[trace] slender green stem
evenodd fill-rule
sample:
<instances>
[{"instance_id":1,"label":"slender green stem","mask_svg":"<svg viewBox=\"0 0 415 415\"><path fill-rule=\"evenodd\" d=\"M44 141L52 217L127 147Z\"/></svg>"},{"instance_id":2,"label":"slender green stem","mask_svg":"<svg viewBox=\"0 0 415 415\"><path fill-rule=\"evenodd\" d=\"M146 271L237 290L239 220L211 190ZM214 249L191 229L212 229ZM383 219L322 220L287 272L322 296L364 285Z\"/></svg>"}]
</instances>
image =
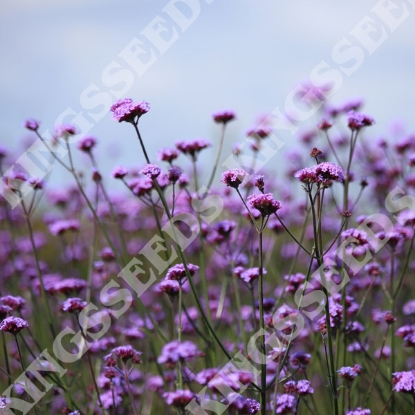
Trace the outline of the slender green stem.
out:
<instances>
[{"instance_id":1,"label":"slender green stem","mask_svg":"<svg viewBox=\"0 0 415 415\"><path fill-rule=\"evenodd\" d=\"M264 272L263 274L263 238L262 225L264 221L262 217L261 230L259 233L259 276L258 293L259 301L260 323L260 328L262 333L260 346L261 346L261 388L260 397L261 411L261 415L266 415L266 390L267 392L266 383L266 363L265 336L264 309L263 304L264 300L263 285Z\"/></svg>"},{"instance_id":2,"label":"slender green stem","mask_svg":"<svg viewBox=\"0 0 415 415\"><path fill-rule=\"evenodd\" d=\"M21 204L23 209L26 222L29 233L29 237L35 262L35 265L40 285L42 297L45 303L47 315L46 316L49 327L52 334L55 339L56 335L53 323L53 319L46 293L42 272L40 268L39 260L37 252L38 252L35 244L33 230L29 214L26 207L23 199Z\"/></svg>"},{"instance_id":3,"label":"slender green stem","mask_svg":"<svg viewBox=\"0 0 415 415\"><path fill-rule=\"evenodd\" d=\"M390 305L392 316L396 315L395 314L395 309L394 286L394 278L395 274L394 270L395 266L395 251L396 250L392 249L390 263L390 297L391 297L390 301ZM391 353L390 362L391 374L395 373L395 359L396 347L395 336L392 330L391 333ZM395 397L396 396L392 395L391 404L391 413L395 415Z\"/></svg>"},{"instance_id":4,"label":"slender green stem","mask_svg":"<svg viewBox=\"0 0 415 415\"><path fill-rule=\"evenodd\" d=\"M8 357L7 350L6 342L4 333L2 330L1 335L2 335L3 351L6 367L6 369L8 377L8 381L9 387L11 384L11 374Z\"/></svg>"},{"instance_id":5,"label":"slender green stem","mask_svg":"<svg viewBox=\"0 0 415 415\"><path fill-rule=\"evenodd\" d=\"M374 372L371 376L371 382L366 396L365 401L364 407L367 407L368 402L373 389L377 373L378 373L380 363L387 338L388 331L389 329L389 325L388 325L385 332L380 350L379 357L377 360L376 367Z\"/></svg>"},{"instance_id":6,"label":"slender green stem","mask_svg":"<svg viewBox=\"0 0 415 415\"><path fill-rule=\"evenodd\" d=\"M179 345L181 344L182 336L182 284L180 284L179 294L178 299L178 325L177 329L178 335L178 339ZM181 359L179 359L178 364L178 389L183 389L182 368L182 364Z\"/></svg>"},{"instance_id":7,"label":"slender green stem","mask_svg":"<svg viewBox=\"0 0 415 415\"><path fill-rule=\"evenodd\" d=\"M220 157L222 150L224 140L226 125L224 122L222 125L221 137L220 138L219 145L214 164L210 178L207 185L207 190L208 192L213 182L216 172L219 162Z\"/></svg>"},{"instance_id":8,"label":"slender green stem","mask_svg":"<svg viewBox=\"0 0 415 415\"><path fill-rule=\"evenodd\" d=\"M88 363L89 368L93 382L100 408L102 413L105 414L104 406L103 406L96 379L95 373L93 367L89 349L87 349L86 352ZM79 322L79 320L77 316L75 317L76 319L81 333L84 339L86 343L87 341L83 328Z\"/></svg>"}]
</instances>

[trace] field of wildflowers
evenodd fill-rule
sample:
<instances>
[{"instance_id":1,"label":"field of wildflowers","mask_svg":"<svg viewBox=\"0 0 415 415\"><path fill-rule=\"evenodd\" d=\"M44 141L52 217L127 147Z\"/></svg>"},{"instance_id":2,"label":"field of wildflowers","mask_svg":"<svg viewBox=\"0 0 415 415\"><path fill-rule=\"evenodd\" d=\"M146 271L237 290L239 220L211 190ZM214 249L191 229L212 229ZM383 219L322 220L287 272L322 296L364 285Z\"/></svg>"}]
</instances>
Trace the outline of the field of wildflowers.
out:
<instances>
[{"instance_id":1,"label":"field of wildflowers","mask_svg":"<svg viewBox=\"0 0 415 415\"><path fill-rule=\"evenodd\" d=\"M0 204L0 340L0 414L104 414L108 415L205 414L277 414L322 415L415 414L415 295L413 246L415 219L415 134L389 140L370 140L370 127L376 121L361 112L360 101L350 101L338 106L324 106L317 126L298 134L298 151L288 153L283 147L275 158L285 161L283 173L276 175L270 165L258 170L265 143L273 138L273 129L265 122L247 131L245 150L234 146L232 168L224 168L220 163L227 125L237 118L232 110L213 114L220 136L216 160L203 160L204 150L212 144L204 139L177 142L155 155L146 153L146 140L139 128L150 108L149 104L122 98L110 108L115 121L131 124L131 134L137 136L137 166L115 166L110 178L102 175L94 152L99 140L91 136L79 136L74 125L57 126L52 140L45 140L39 132L39 122L31 119L23 124L45 147L57 168L66 169L73 177L73 184L49 190L43 181L20 170L5 174L9 164L7 149L0 149L0 166L4 184ZM113 194L105 187L111 179L125 184L124 195ZM89 175L76 164L79 151L90 157ZM13 210L9 202L20 200Z\"/></svg>"}]
</instances>

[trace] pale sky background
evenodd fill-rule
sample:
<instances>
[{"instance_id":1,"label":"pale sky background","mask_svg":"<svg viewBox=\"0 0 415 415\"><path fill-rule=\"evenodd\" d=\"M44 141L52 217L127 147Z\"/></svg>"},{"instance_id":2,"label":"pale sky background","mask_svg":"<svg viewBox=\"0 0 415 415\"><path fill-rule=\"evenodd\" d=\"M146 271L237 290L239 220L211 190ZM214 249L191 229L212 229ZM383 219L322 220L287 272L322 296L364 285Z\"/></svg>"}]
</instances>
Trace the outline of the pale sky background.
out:
<instances>
[{"instance_id":1,"label":"pale sky background","mask_svg":"<svg viewBox=\"0 0 415 415\"><path fill-rule=\"evenodd\" d=\"M228 107L237 113L238 121L231 124L225 150L227 156L234 141L242 141L246 130L253 125L258 115L272 111L277 106L283 108L286 96L297 83L308 78L313 68L323 60L337 68L331 57L333 46L344 37L357 46L359 42L348 33L365 15L380 21L370 10L377 2L370 0L328 1L232 0L215 0L209 5L203 0L191 0L200 4L200 15L184 33L175 25L180 38L161 56L157 52L157 61L140 77L134 75L132 87L123 97L148 101L153 108L139 121L151 157L155 162L157 149L171 145L175 141L202 137L217 143L219 127L212 122L211 113ZM28 135L21 125L26 118L33 117L43 122L41 130L52 128L58 116L68 107L81 112L80 95L93 82L103 91L109 92L100 79L104 68L114 60L124 68L132 70L118 55L134 37L142 39L141 31L158 15L171 21L162 10L170 1L166 0L2 0L0 16L0 81L1 103L0 143L13 151L13 160L22 155L21 139ZM415 70L415 10L408 7L410 16L392 33L387 29L387 40L371 55L365 51L363 65L349 77L345 76L341 88L332 99L333 104L349 98L362 97L366 104L363 110L377 120L369 135L391 137L391 125L398 120L404 123L407 132L415 132L414 80ZM116 165L142 165L143 158L131 126L118 124L109 113L89 133L99 139L98 159L105 175ZM61 167L55 167L51 182L55 187L66 178ZM275 158L275 165L285 160L283 152ZM214 150L206 153L207 160L214 157ZM81 157L77 163L80 168L86 159ZM403 0L394 0L401 9ZM292 137L288 147L294 145Z\"/></svg>"}]
</instances>

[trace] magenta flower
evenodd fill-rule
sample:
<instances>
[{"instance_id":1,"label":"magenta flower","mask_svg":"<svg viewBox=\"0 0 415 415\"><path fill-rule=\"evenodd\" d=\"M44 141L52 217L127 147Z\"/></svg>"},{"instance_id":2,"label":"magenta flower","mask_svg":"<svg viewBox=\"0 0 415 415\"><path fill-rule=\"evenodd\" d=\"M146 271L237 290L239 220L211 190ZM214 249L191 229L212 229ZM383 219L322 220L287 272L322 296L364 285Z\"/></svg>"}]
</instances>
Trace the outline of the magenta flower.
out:
<instances>
[{"instance_id":1,"label":"magenta flower","mask_svg":"<svg viewBox=\"0 0 415 415\"><path fill-rule=\"evenodd\" d=\"M72 135L76 135L77 131L75 126L70 124L63 124L55 127L55 138L59 138L63 137L65 139Z\"/></svg>"},{"instance_id":2,"label":"magenta flower","mask_svg":"<svg viewBox=\"0 0 415 415\"><path fill-rule=\"evenodd\" d=\"M180 178L182 174L182 170L178 167L173 166L168 169L168 174L167 176L169 181L173 183L176 183Z\"/></svg>"},{"instance_id":3,"label":"magenta flower","mask_svg":"<svg viewBox=\"0 0 415 415\"><path fill-rule=\"evenodd\" d=\"M246 133L248 137L252 137L256 138L263 139L267 138L272 132L272 129L273 128L264 126L265 127L261 127L253 128L247 131L247 133Z\"/></svg>"},{"instance_id":4,"label":"magenta flower","mask_svg":"<svg viewBox=\"0 0 415 415\"><path fill-rule=\"evenodd\" d=\"M186 278L186 272L185 268L183 264L176 264L168 270L166 277L166 280L173 280L180 281L184 278ZM190 276L193 276L199 269L199 267L193 264L189 263L187 266Z\"/></svg>"},{"instance_id":5,"label":"magenta flower","mask_svg":"<svg viewBox=\"0 0 415 415\"><path fill-rule=\"evenodd\" d=\"M249 268L240 273L240 279L241 279L247 283L250 283L255 280L259 278L260 272L259 268L257 267L252 267L254 268ZM263 274L264 276L267 272L264 268L263 270Z\"/></svg>"},{"instance_id":6,"label":"magenta flower","mask_svg":"<svg viewBox=\"0 0 415 415\"><path fill-rule=\"evenodd\" d=\"M180 407L178 408L183 408L191 401L195 398L195 394L189 390L181 390L179 389L173 392L166 392L162 395L168 405L171 406Z\"/></svg>"},{"instance_id":7,"label":"magenta flower","mask_svg":"<svg viewBox=\"0 0 415 415\"><path fill-rule=\"evenodd\" d=\"M123 179L129 173L127 169L121 166L118 166L114 168L115 169L111 172L111 176L114 178L119 179Z\"/></svg>"},{"instance_id":8,"label":"magenta flower","mask_svg":"<svg viewBox=\"0 0 415 415\"><path fill-rule=\"evenodd\" d=\"M371 410L369 409L363 409L360 407L359 407L355 409L347 412L346 415L369 415L371 414Z\"/></svg>"},{"instance_id":9,"label":"magenta flower","mask_svg":"<svg viewBox=\"0 0 415 415\"><path fill-rule=\"evenodd\" d=\"M87 305L86 301L81 300L83 299L77 298L68 298L63 304L61 308L62 311L70 313L77 314L81 312Z\"/></svg>"},{"instance_id":10,"label":"magenta flower","mask_svg":"<svg viewBox=\"0 0 415 415\"><path fill-rule=\"evenodd\" d=\"M225 186L231 187L237 189L244 179L247 174L247 172L241 169L230 169L222 174L221 182L225 184L227 185Z\"/></svg>"},{"instance_id":11,"label":"magenta flower","mask_svg":"<svg viewBox=\"0 0 415 415\"><path fill-rule=\"evenodd\" d=\"M250 205L259 211L263 217L265 217L275 213L282 208L282 204L277 199L276 201L271 193L265 194L255 194L248 197L248 201Z\"/></svg>"},{"instance_id":12,"label":"magenta flower","mask_svg":"<svg viewBox=\"0 0 415 415\"><path fill-rule=\"evenodd\" d=\"M348 126L352 131L357 130L359 130L364 127L373 125L375 122L373 118L364 114L355 112L351 110L348 114Z\"/></svg>"},{"instance_id":13,"label":"magenta flower","mask_svg":"<svg viewBox=\"0 0 415 415\"><path fill-rule=\"evenodd\" d=\"M158 159L161 161L165 161L169 163L178 158L179 154L179 153L176 149L172 148L164 148L158 152Z\"/></svg>"},{"instance_id":14,"label":"magenta flower","mask_svg":"<svg viewBox=\"0 0 415 415\"><path fill-rule=\"evenodd\" d=\"M146 176L151 179L153 179L159 176L161 172L161 170L158 166L151 164L149 164L141 170L140 173Z\"/></svg>"},{"instance_id":15,"label":"magenta flower","mask_svg":"<svg viewBox=\"0 0 415 415\"><path fill-rule=\"evenodd\" d=\"M80 225L79 221L75 219L70 219L68 220L61 220L49 225L49 230L52 235L61 235L68 231L79 231Z\"/></svg>"},{"instance_id":16,"label":"magenta flower","mask_svg":"<svg viewBox=\"0 0 415 415\"><path fill-rule=\"evenodd\" d=\"M131 359L134 364L138 364L142 363L141 358L142 353L136 350L130 345L126 345L124 346L120 346L113 349L111 353L104 357L105 364L111 367L116 365L116 359L121 359L124 363Z\"/></svg>"},{"instance_id":17,"label":"magenta flower","mask_svg":"<svg viewBox=\"0 0 415 415\"><path fill-rule=\"evenodd\" d=\"M24 319L17 317L15 317L11 316L13 317L8 317L3 320L0 324L0 330L15 335L23 329L29 327L29 324Z\"/></svg>"},{"instance_id":18,"label":"magenta flower","mask_svg":"<svg viewBox=\"0 0 415 415\"><path fill-rule=\"evenodd\" d=\"M332 127L332 125L327 119L323 119L318 125L318 129L323 130L321 131L326 131Z\"/></svg>"},{"instance_id":19,"label":"magenta flower","mask_svg":"<svg viewBox=\"0 0 415 415\"><path fill-rule=\"evenodd\" d=\"M147 177L143 178L139 177L141 178L136 178L130 181L128 184L129 187L136 196L140 197L151 192L152 189L154 184L152 180Z\"/></svg>"},{"instance_id":20,"label":"magenta flower","mask_svg":"<svg viewBox=\"0 0 415 415\"><path fill-rule=\"evenodd\" d=\"M66 295L74 293L78 293L88 285L85 280L74 278L68 278L66 279L57 281L53 283L47 285L45 288L47 292L53 294L55 293L66 294Z\"/></svg>"},{"instance_id":21,"label":"magenta flower","mask_svg":"<svg viewBox=\"0 0 415 415\"><path fill-rule=\"evenodd\" d=\"M1 297L0 300L4 305L8 306L15 311L18 311L25 307L26 302L23 298L19 296L15 296L7 295L8 296Z\"/></svg>"},{"instance_id":22,"label":"magenta flower","mask_svg":"<svg viewBox=\"0 0 415 415\"><path fill-rule=\"evenodd\" d=\"M322 183L328 185L332 181L343 182L345 178L341 167L333 163L329 162L324 162L312 167L302 169L298 171L293 176L298 179L302 182L307 184L318 183Z\"/></svg>"},{"instance_id":23,"label":"magenta flower","mask_svg":"<svg viewBox=\"0 0 415 415\"><path fill-rule=\"evenodd\" d=\"M289 394L281 394L283 395L278 395L276 399L276 414L288 414L292 412L295 409L297 401L295 397L293 395Z\"/></svg>"},{"instance_id":24,"label":"magenta flower","mask_svg":"<svg viewBox=\"0 0 415 415\"><path fill-rule=\"evenodd\" d=\"M257 414L260 410L260 403L253 399L247 398L242 397L239 393L233 392L228 394L227 398L222 399L222 403L223 402L228 404L230 410L235 411L239 414L247 414L252 415Z\"/></svg>"},{"instance_id":25,"label":"magenta flower","mask_svg":"<svg viewBox=\"0 0 415 415\"><path fill-rule=\"evenodd\" d=\"M211 144L209 141L202 139L194 139L196 140L188 141L184 141L176 142L175 144L178 150L179 150L184 154L189 155L194 159L196 159L197 154L202 150L211 146Z\"/></svg>"},{"instance_id":26,"label":"magenta flower","mask_svg":"<svg viewBox=\"0 0 415 415\"><path fill-rule=\"evenodd\" d=\"M178 294L181 288L181 287L178 281L174 280L163 280L158 284L157 289L161 292L168 293L166 294L173 295Z\"/></svg>"},{"instance_id":27,"label":"magenta flower","mask_svg":"<svg viewBox=\"0 0 415 415\"><path fill-rule=\"evenodd\" d=\"M296 387L296 391L299 395L304 396L315 393L314 392L314 390L311 386L311 385L310 381L306 380L299 380L297 383Z\"/></svg>"},{"instance_id":28,"label":"magenta flower","mask_svg":"<svg viewBox=\"0 0 415 415\"><path fill-rule=\"evenodd\" d=\"M256 175L254 179L254 186L258 188L261 192L264 192L265 185L264 176L262 175Z\"/></svg>"},{"instance_id":29,"label":"magenta flower","mask_svg":"<svg viewBox=\"0 0 415 415\"><path fill-rule=\"evenodd\" d=\"M392 374L392 383L394 386L394 390L398 392L409 393L415 394L415 369L410 371L402 372L397 372Z\"/></svg>"},{"instance_id":30,"label":"magenta flower","mask_svg":"<svg viewBox=\"0 0 415 415\"><path fill-rule=\"evenodd\" d=\"M86 136L79 141L78 145L78 149L82 151L87 153L91 152L92 148L94 148L97 142L97 141L94 137L90 136Z\"/></svg>"},{"instance_id":31,"label":"magenta flower","mask_svg":"<svg viewBox=\"0 0 415 415\"><path fill-rule=\"evenodd\" d=\"M316 172L319 177L321 177L322 180L327 181L336 181L340 182L344 181L345 177L343 173L343 171L341 167L333 163L329 162L324 162L317 165L316 166Z\"/></svg>"},{"instance_id":32,"label":"magenta flower","mask_svg":"<svg viewBox=\"0 0 415 415\"><path fill-rule=\"evenodd\" d=\"M353 381L361 372L361 368L362 369L360 365L355 365L352 367L343 367L338 370L339 376L349 382Z\"/></svg>"},{"instance_id":33,"label":"magenta flower","mask_svg":"<svg viewBox=\"0 0 415 415\"><path fill-rule=\"evenodd\" d=\"M132 123L137 122L140 117L145 114L150 110L150 106L146 101L139 102L135 102L130 98L126 98L118 100L111 106L110 111L113 112L113 118L119 122L123 121Z\"/></svg>"},{"instance_id":34,"label":"magenta flower","mask_svg":"<svg viewBox=\"0 0 415 415\"><path fill-rule=\"evenodd\" d=\"M29 119L27 119L23 125L26 129L33 131L37 131L39 127L39 122L31 118Z\"/></svg>"},{"instance_id":35,"label":"magenta flower","mask_svg":"<svg viewBox=\"0 0 415 415\"><path fill-rule=\"evenodd\" d=\"M163 346L161 353L157 360L158 364L166 364L172 367L180 360L186 361L194 358L203 356L203 354L192 341L182 341L180 344L178 340L173 340Z\"/></svg>"},{"instance_id":36,"label":"magenta flower","mask_svg":"<svg viewBox=\"0 0 415 415\"><path fill-rule=\"evenodd\" d=\"M236 117L235 113L233 111L229 110L225 110L223 111L218 112L214 114L213 113L213 118L216 123L220 123L225 124L235 119Z\"/></svg>"}]
</instances>

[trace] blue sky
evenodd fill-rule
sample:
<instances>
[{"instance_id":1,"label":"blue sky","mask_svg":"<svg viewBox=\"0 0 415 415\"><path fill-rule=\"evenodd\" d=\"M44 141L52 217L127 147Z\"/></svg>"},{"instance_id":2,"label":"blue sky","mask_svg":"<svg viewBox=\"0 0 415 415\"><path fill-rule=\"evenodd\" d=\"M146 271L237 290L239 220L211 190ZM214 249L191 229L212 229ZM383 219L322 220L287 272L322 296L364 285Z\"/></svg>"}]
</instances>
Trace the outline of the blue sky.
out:
<instances>
[{"instance_id":1,"label":"blue sky","mask_svg":"<svg viewBox=\"0 0 415 415\"><path fill-rule=\"evenodd\" d=\"M391 124L401 120L408 132L415 132L414 104L415 40L415 13L410 0L381 1L384 7L395 4L394 16L398 18L406 7L409 15L393 32L371 10L380 1L352 0L347 2L318 0L311 2L268 0L213 0L210 5L206 0L183 0L187 4L199 5L200 9L194 22L183 33L162 10L171 2L167 0L110 1L106 0L34 0L23 2L5 0L2 5L0 47L2 52L0 71L1 108L0 143L12 150L14 160L24 151L20 141L28 136L21 124L29 116L42 121L42 129L51 129L59 115L69 107L87 114L81 100L82 93L93 84L109 97L109 89L102 81L103 71L113 62L130 72L128 88L125 82L114 87L128 89L123 96L150 102L152 109L140 122L150 156L154 161L157 148L172 145L174 141L203 137L217 143L219 128L211 121L211 113L228 107L237 113L238 120L230 125L225 150L228 154L233 142L243 140L245 131L254 124L257 117L284 105L287 95L299 82L308 79L313 69L324 60L333 68L333 49L342 39L362 49L362 64L351 76L344 76L339 89L331 101L336 103L348 98L362 97L366 104L364 110L376 119L377 125L370 131L370 135L391 137ZM142 165L143 159L131 127L115 123L109 114L97 121L89 132L100 140L98 157L105 175L116 165ZM142 32L157 15L166 21L166 40L177 32L177 40L161 55L157 50L155 63L139 77L119 55L134 38L143 40ZM350 33L362 19L369 19L376 30L371 34L375 40L385 31L386 39L371 55ZM66 176L58 166L53 172L52 185L58 185ZM287 148L296 145L292 137L287 137ZM82 167L87 161L79 157L77 166ZM206 153L207 160L214 157L214 150ZM189 16L189 9L182 5L184 14Z\"/></svg>"}]
</instances>

